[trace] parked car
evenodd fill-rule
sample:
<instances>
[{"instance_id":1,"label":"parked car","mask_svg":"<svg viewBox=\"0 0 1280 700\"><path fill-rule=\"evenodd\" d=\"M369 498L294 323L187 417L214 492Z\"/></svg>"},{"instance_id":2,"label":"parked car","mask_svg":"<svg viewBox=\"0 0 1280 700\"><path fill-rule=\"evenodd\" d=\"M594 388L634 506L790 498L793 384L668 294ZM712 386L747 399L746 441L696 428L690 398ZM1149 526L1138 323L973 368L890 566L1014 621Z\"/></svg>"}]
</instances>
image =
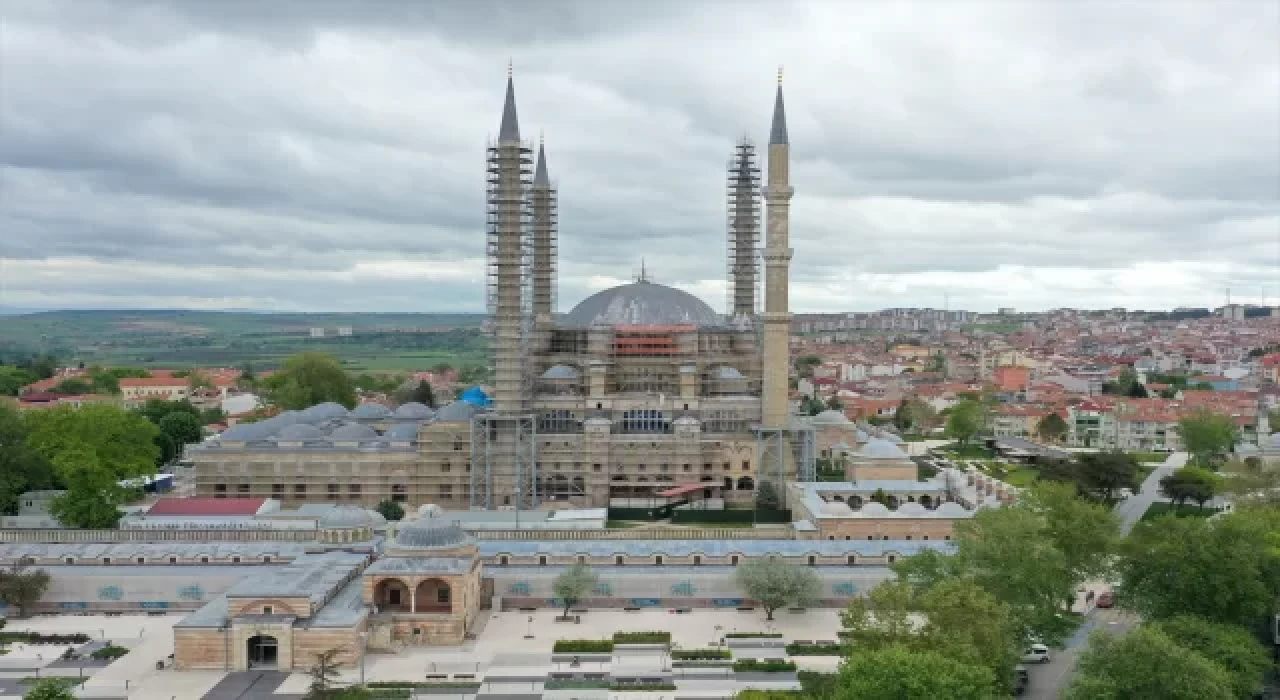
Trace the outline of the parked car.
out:
<instances>
[{"instance_id":1,"label":"parked car","mask_svg":"<svg viewBox=\"0 0 1280 700\"><path fill-rule=\"evenodd\" d=\"M1114 605L1114 594L1110 591L1104 591L1098 595L1097 599L1095 604L1097 608L1112 608Z\"/></svg>"},{"instance_id":2,"label":"parked car","mask_svg":"<svg viewBox=\"0 0 1280 700\"><path fill-rule=\"evenodd\" d=\"M1032 644L1023 652L1022 661L1025 663L1047 663L1051 661L1050 651L1047 645L1038 644Z\"/></svg>"}]
</instances>

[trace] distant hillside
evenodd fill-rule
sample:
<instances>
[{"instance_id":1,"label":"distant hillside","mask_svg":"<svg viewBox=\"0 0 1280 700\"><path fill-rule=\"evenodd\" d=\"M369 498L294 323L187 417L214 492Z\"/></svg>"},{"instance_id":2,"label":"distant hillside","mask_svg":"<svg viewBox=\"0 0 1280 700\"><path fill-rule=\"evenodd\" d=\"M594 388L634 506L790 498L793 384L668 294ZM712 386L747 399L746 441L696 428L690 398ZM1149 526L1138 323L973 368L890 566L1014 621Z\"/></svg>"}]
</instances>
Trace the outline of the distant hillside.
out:
<instances>
[{"instance_id":1,"label":"distant hillside","mask_svg":"<svg viewBox=\"0 0 1280 700\"><path fill-rule=\"evenodd\" d=\"M217 365L273 367L289 354L306 350L332 352L354 369L381 370L420 369L443 362L460 366L484 364L487 343L479 331L482 314L336 313L268 313L165 310L96 310L88 311L52 311L0 317L0 361L26 355L52 353L65 362L112 365L175 366ZM324 337L310 337L312 328L324 329ZM338 336L339 328L351 328L351 336Z\"/></svg>"}]
</instances>

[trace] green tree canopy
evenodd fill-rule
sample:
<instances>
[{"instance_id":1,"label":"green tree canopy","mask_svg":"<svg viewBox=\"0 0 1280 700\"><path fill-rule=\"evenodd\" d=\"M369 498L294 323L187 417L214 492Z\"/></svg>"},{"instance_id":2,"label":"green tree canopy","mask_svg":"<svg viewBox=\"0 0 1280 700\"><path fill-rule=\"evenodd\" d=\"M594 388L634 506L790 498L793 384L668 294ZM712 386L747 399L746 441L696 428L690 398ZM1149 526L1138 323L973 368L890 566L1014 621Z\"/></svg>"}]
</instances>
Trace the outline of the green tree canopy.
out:
<instances>
[{"instance_id":1,"label":"green tree canopy","mask_svg":"<svg viewBox=\"0 0 1280 700\"><path fill-rule=\"evenodd\" d=\"M940 653L932 651L914 651L898 645L877 650L856 653L843 665L839 676L835 695L842 700L883 700L887 698L898 700L936 700L943 697L952 700L991 700L994 681L988 669L953 660Z\"/></svg>"},{"instance_id":2,"label":"green tree canopy","mask_svg":"<svg viewBox=\"0 0 1280 700\"><path fill-rule=\"evenodd\" d=\"M1017 507L1026 508L1041 516L1044 524L1043 532L1064 557L1064 562L1073 579L1073 585L1089 579L1105 577L1110 573L1110 563L1120 532L1120 521L1110 507L1078 498L1075 490L1071 485L1048 482L1034 484L1024 495ZM1075 600L1073 593L1068 600Z\"/></svg>"},{"instance_id":3,"label":"green tree canopy","mask_svg":"<svg viewBox=\"0 0 1280 700\"><path fill-rule=\"evenodd\" d=\"M375 508L387 521L398 521L404 518L405 513L403 508L400 503L390 499L382 500Z\"/></svg>"},{"instance_id":4,"label":"green tree canopy","mask_svg":"<svg viewBox=\"0 0 1280 700\"><path fill-rule=\"evenodd\" d=\"M1186 466L1160 479L1160 489L1162 494L1179 505L1189 500L1195 502L1201 506L1215 495L1221 487L1222 479L1215 473L1207 469L1193 466Z\"/></svg>"},{"instance_id":5,"label":"green tree canopy","mask_svg":"<svg viewBox=\"0 0 1280 700\"><path fill-rule=\"evenodd\" d=\"M1179 421L1179 431L1183 444L1196 463L1205 466L1218 466L1239 440L1239 432L1235 421L1229 416L1213 412L1207 409L1199 409L1181 417Z\"/></svg>"},{"instance_id":6,"label":"green tree canopy","mask_svg":"<svg viewBox=\"0 0 1280 700\"><path fill-rule=\"evenodd\" d=\"M577 563L560 573L553 582L553 592L564 606L564 616L568 616L570 609L591 591L598 581L598 576L586 563Z\"/></svg>"},{"instance_id":7,"label":"green tree canopy","mask_svg":"<svg viewBox=\"0 0 1280 700\"><path fill-rule=\"evenodd\" d=\"M161 418L158 424L161 433L170 439L180 453L185 445L199 443L203 437L203 431L199 417L184 411L175 411Z\"/></svg>"},{"instance_id":8,"label":"green tree canopy","mask_svg":"<svg viewBox=\"0 0 1280 700\"><path fill-rule=\"evenodd\" d=\"M966 444L985 427L985 407L978 401L970 399L965 399L953 406L947 418L945 429L946 436L955 439L962 445Z\"/></svg>"},{"instance_id":9,"label":"green tree canopy","mask_svg":"<svg viewBox=\"0 0 1280 700\"><path fill-rule=\"evenodd\" d=\"M1141 626L1120 638L1100 630L1091 636L1089 646L1077 663L1077 675L1063 696L1067 700L1235 700L1231 689L1232 678L1224 669L1193 650L1182 647L1157 629Z\"/></svg>"},{"instance_id":10,"label":"green tree canopy","mask_svg":"<svg viewBox=\"0 0 1280 700\"><path fill-rule=\"evenodd\" d=\"M781 559L769 558L751 558L736 568L735 579L749 597L758 601L766 613L766 619L773 620L773 614L777 609L787 605L806 607L816 599L821 590L821 584L815 573L807 567L796 566Z\"/></svg>"},{"instance_id":11,"label":"green tree canopy","mask_svg":"<svg viewBox=\"0 0 1280 700\"><path fill-rule=\"evenodd\" d=\"M1138 524L1122 544L1118 568L1120 576L1119 602L1150 619L1163 619L1185 614L1195 615L1214 622L1247 626L1253 624L1272 611L1280 595L1280 548L1276 547L1277 516L1268 509L1245 509L1217 519L1163 517Z\"/></svg>"},{"instance_id":12,"label":"green tree canopy","mask_svg":"<svg viewBox=\"0 0 1280 700\"><path fill-rule=\"evenodd\" d=\"M90 448L84 445L73 445L59 452L52 463L62 482L67 485L66 491L52 500L49 507L50 513L62 523L71 527L95 529L115 527L122 514L118 508L131 495L129 491L119 485L119 479L107 468Z\"/></svg>"},{"instance_id":13,"label":"green tree canopy","mask_svg":"<svg viewBox=\"0 0 1280 700\"><path fill-rule=\"evenodd\" d=\"M1182 647L1195 651L1224 669L1232 678L1232 688L1237 698L1251 698L1261 690L1263 675L1271 665L1270 654L1247 629L1238 626L1221 624L1192 616L1178 616L1154 623L1153 627Z\"/></svg>"},{"instance_id":14,"label":"green tree canopy","mask_svg":"<svg viewBox=\"0 0 1280 700\"><path fill-rule=\"evenodd\" d=\"M1066 439L1069 432L1069 427L1064 419L1057 412L1051 412L1039 421L1036 428L1036 433L1041 439L1051 443L1059 443Z\"/></svg>"},{"instance_id":15,"label":"green tree canopy","mask_svg":"<svg viewBox=\"0 0 1280 700\"><path fill-rule=\"evenodd\" d=\"M117 480L153 475L159 450L154 441L160 431L157 427L137 414L107 404L91 404L79 407L62 405L24 414L24 421L29 431L28 442L35 451L56 466L59 455L73 448L86 450L94 455L96 462Z\"/></svg>"},{"instance_id":16,"label":"green tree canopy","mask_svg":"<svg viewBox=\"0 0 1280 700\"><path fill-rule=\"evenodd\" d=\"M331 355L314 352L307 352L289 357L281 369L264 381L270 401L283 410L300 410L323 402L334 402L353 409L357 402L354 384L337 359Z\"/></svg>"},{"instance_id":17,"label":"green tree canopy","mask_svg":"<svg viewBox=\"0 0 1280 700\"><path fill-rule=\"evenodd\" d=\"M0 514L16 514L18 507L18 495L27 490L52 488L55 484L53 468L43 456L31 448L27 441L28 430L17 408L9 402L0 401Z\"/></svg>"},{"instance_id":18,"label":"green tree canopy","mask_svg":"<svg viewBox=\"0 0 1280 700\"><path fill-rule=\"evenodd\" d=\"M76 694L57 678L46 678L39 681L21 697L25 700L76 700Z\"/></svg>"},{"instance_id":19,"label":"green tree canopy","mask_svg":"<svg viewBox=\"0 0 1280 700\"><path fill-rule=\"evenodd\" d=\"M0 600L18 610L18 617L27 617L30 606L41 598L47 589L50 581L50 575L43 569L32 569L21 563L16 563L7 570L0 572Z\"/></svg>"},{"instance_id":20,"label":"green tree canopy","mask_svg":"<svg viewBox=\"0 0 1280 700\"><path fill-rule=\"evenodd\" d=\"M760 480L756 486L756 508L760 510L777 510L781 505L779 494L777 489L772 481Z\"/></svg>"},{"instance_id":21,"label":"green tree canopy","mask_svg":"<svg viewBox=\"0 0 1280 700\"><path fill-rule=\"evenodd\" d=\"M141 406L133 410L137 413L158 426L162 418L174 412L187 412L194 416L200 416L201 411L187 400L170 401L161 399L149 399Z\"/></svg>"},{"instance_id":22,"label":"green tree canopy","mask_svg":"<svg viewBox=\"0 0 1280 700\"><path fill-rule=\"evenodd\" d=\"M37 381L36 375L28 369L7 365L0 365L0 395L7 396L17 396L22 387ZM1279 421L1276 425L1280 425Z\"/></svg>"},{"instance_id":23,"label":"green tree canopy","mask_svg":"<svg viewBox=\"0 0 1280 700\"><path fill-rule=\"evenodd\" d=\"M1116 491L1123 488L1136 489L1140 488L1139 465L1133 456L1118 450L1093 453L1080 453L1070 460L1051 461L1042 465L1040 476L1042 480L1069 482L1075 484L1079 493L1108 503L1115 500Z\"/></svg>"}]
</instances>

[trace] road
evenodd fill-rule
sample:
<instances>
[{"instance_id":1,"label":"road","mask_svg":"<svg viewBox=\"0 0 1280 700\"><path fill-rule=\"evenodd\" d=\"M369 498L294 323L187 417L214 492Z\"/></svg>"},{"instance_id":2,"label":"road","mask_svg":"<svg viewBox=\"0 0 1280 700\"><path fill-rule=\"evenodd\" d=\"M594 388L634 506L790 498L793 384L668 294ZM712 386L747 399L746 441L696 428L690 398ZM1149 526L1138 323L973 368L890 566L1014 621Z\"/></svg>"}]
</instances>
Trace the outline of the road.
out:
<instances>
[{"instance_id":1,"label":"road","mask_svg":"<svg viewBox=\"0 0 1280 700\"><path fill-rule=\"evenodd\" d=\"M1087 644L1090 633L1096 629L1104 629L1119 634L1125 633L1140 621L1136 616L1116 609L1101 610L1090 607L1080 628L1067 642L1066 648L1055 653L1052 662L1030 668L1031 682L1026 697L1036 700L1056 700L1068 684L1079 655ZM1155 469L1142 484L1140 492L1114 506L1114 512L1120 517L1122 534L1127 536L1153 503L1159 499L1159 480L1187 463L1188 454L1184 452L1171 453L1164 463ZM1108 584L1088 586L1097 593L1110 588Z\"/></svg>"},{"instance_id":2,"label":"road","mask_svg":"<svg viewBox=\"0 0 1280 700\"><path fill-rule=\"evenodd\" d=\"M1159 491L1159 480L1186 464L1189 455L1184 452L1176 452L1169 455L1165 462L1154 470L1143 483L1140 492L1127 499L1116 504L1114 511L1121 519L1121 531L1123 535L1127 535L1142 517L1153 502L1160 498Z\"/></svg>"}]
</instances>

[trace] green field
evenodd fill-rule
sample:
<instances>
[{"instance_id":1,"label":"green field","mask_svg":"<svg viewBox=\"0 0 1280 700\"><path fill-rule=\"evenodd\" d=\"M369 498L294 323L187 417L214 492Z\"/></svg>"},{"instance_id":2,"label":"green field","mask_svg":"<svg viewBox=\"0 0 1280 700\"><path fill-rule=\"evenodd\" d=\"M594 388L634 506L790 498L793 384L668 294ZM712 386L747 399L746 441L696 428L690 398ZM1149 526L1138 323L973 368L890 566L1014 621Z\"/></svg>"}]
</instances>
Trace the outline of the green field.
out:
<instances>
[{"instance_id":1,"label":"green field","mask_svg":"<svg viewBox=\"0 0 1280 700\"><path fill-rule=\"evenodd\" d=\"M354 313L290 314L182 311L58 311L0 318L0 363L40 354L52 354L65 364L82 362L87 365L160 367L231 366L253 365L255 369L274 369L288 356L305 350L335 354L351 371L419 371L443 363L459 368L484 366L487 362L487 342L480 330L481 314L390 314ZM324 328L326 337L312 338L311 328ZM338 328L351 327L351 336L337 336Z\"/></svg>"}]
</instances>

